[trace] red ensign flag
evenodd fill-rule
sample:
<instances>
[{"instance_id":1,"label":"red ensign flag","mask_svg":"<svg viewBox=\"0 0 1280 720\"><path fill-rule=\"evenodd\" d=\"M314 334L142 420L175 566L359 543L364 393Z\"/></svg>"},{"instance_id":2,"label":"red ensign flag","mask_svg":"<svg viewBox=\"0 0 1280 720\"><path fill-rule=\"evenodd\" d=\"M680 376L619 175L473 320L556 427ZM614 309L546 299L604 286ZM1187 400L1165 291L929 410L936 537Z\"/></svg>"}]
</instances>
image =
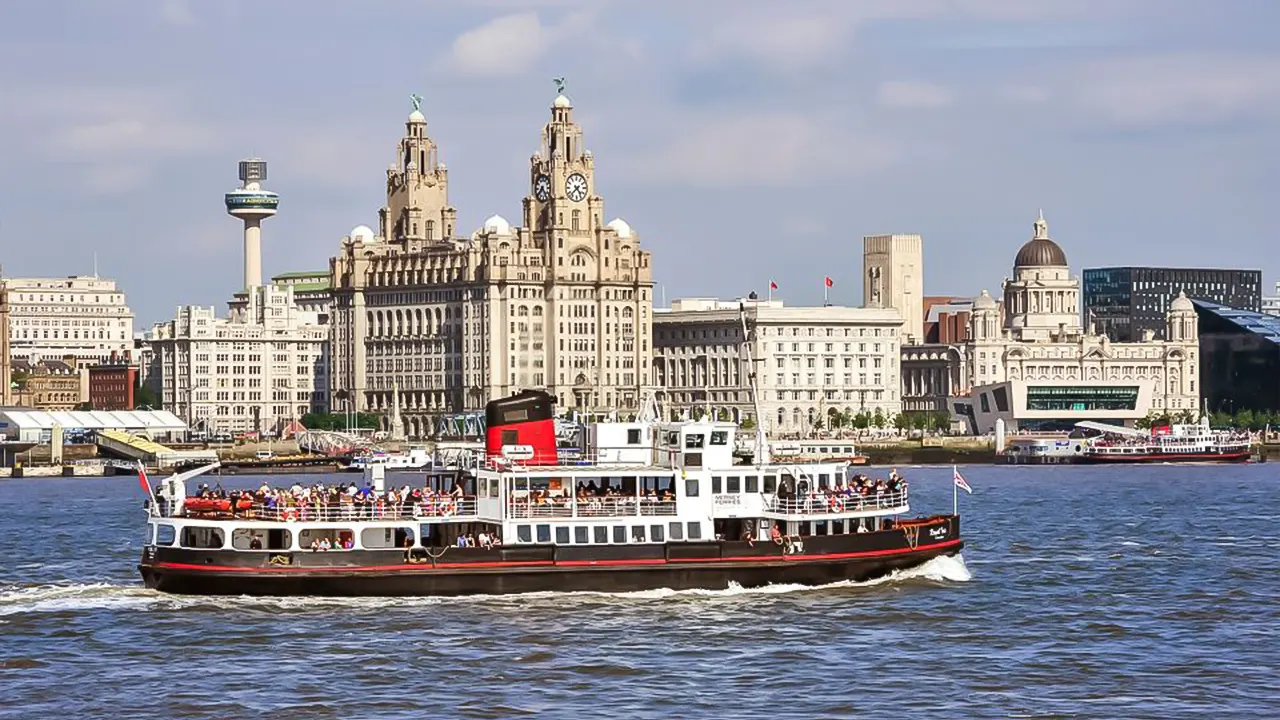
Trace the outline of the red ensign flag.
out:
<instances>
[{"instance_id":1,"label":"red ensign flag","mask_svg":"<svg viewBox=\"0 0 1280 720\"><path fill-rule=\"evenodd\" d=\"M825 284L827 288L833 287L833 281L829 276L825 276Z\"/></svg>"},{"instance_id":2,"label":"red ensign flag","mask_svg":"<svg viewBox=\"0 0 1280 720\"><path fill-rule=\"evenodd\" d=\"M776 282L772 281L770 281L769 286L771 290L777 290L778 286Z\"/></svg>"}]
</instances>

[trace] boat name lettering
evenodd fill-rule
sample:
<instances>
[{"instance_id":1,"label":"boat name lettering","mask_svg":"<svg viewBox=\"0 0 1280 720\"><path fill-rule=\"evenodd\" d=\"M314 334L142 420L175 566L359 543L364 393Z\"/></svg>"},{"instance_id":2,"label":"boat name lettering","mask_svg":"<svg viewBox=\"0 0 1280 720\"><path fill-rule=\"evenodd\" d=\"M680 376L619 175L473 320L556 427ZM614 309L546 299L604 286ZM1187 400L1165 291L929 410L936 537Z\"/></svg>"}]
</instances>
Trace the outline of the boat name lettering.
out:
<instances>
[{"instance_id":1,"label":"boat name lettering","mask_svg":"<svg viewBox=\"0 0 1280 720\"><path fill-rule=\"evenodd\" d=\"M714 495L714 504L717 506L728 506L739 507L743 504L740 495L731 494Z\"/></svg>"},{"instance_id":2,"label":"boat name lettering","mask_svg":"<svg viewBox=\"0 0 1280 720\"><path fill-rule=\"evenodd\" d=\"M505 458L513 460L525 460L533 458L534 454L534 448L529 445L504 445L502 448L502 454Z\"/></svg>"},{"instance_id":3,"label":"boat name lettering","mask_svg":"<svg viewBox=\"0 0 1280 720\"><path fill-rule=\"evenodd\" d=\"M929 534L932 539L937 540L945 538L948 533L948 529L943 526L940 526L929 529Z\"/></svg>"}]
</instances>

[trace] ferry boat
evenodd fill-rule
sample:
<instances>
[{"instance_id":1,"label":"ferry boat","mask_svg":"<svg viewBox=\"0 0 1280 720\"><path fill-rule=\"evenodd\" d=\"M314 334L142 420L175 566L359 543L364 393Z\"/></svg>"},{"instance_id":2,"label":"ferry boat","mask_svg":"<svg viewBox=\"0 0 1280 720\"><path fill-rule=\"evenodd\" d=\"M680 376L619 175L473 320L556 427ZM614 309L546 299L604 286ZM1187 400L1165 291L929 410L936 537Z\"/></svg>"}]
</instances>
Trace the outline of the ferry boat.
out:
<instances>
[{"instance_id":1,"label":"ferry boat","mask_svg":"<svg viewBox=\"0 0 1280 720\"><path fill-rule=\"evenodd\" d=\"M1246 433L1210 429L1207 418L1198 424L1181 424L1155 427L1148 431L1088 422L1077 423L1086 436L1076 461L1081 463L1104 464L1188 462L1247 462L1252 456L1250 436Z\"/></svg>"},{"instance_id":2,"label":"ferry boat","mask_svg":"<svg viewBox=\"0 0 1280 720\"><path fill-rule=\"evenodd\" d=\"M772 457L780 459L785 458L793 462L817 462L844 461L857 466L869 466L869 457L859 454L853 440L833 438L810 438L800 440L774 442L770 447Z\"/></svg>"},{"instance_id":3,"label":"ferry boat","mask_svg":"<svg viewBox=\"0 0 1280 720\"><path fill-rule=\"evenodd\" d=\"M138 567L146 586L165 592L226 595L425 596L561 591L628 591L792 584L817 585L878 577L962 550L958 513L911 518L907 483L878 483L873 489L851 490L861 481L848 461L810 463L770 462L766 445L751 466L733 464L736 426L725 422L597 423L587 433L592 445L576 458L564 459L555 437L551 395L529 392L488 404L486 448L475 470L431 470L421 491L407 495L383 487L318 497L287 491L228 499L188 497L187 484L213 465L166 478L148 509L149 536Z\"/></svg>"},{"instance_id":4,"label":"ferry boat","mask_svg":"<svg viewBox=\"0 0 1280 720\"><path fill-rule=\"evenodd\" d=\"M433 465L433 456L425 448L413 447L407 452L399 452L391 453L379 451L363 453L354 457L351 462L344 470L351 472L363 472L368 468L378 465L383 466L386 471L419 470L427 468Z\"/></svg>"}]
</instances>

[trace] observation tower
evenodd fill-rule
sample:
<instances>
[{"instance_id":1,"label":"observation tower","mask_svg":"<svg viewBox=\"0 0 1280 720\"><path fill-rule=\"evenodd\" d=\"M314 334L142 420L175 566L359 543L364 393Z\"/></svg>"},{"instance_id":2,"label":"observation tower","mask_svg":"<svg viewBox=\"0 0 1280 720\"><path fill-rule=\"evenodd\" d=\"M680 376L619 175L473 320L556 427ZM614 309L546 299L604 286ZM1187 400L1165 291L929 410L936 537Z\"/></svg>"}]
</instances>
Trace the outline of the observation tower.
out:
<instances>
[{"instance_id":1,"label":"observation tower","mask_svg":"<svg viewBox=\"0 0 1280 720\"><path fill-rule=\"evenodd\" d=\"M225 204L227 213L244 221L244 289L262 286L260 221L277 213L279 198L277 194L260 188L267 175L267 163L257 157L239 161L239 176L241 187L225 194Z\"/></svg>"}]
</instances>

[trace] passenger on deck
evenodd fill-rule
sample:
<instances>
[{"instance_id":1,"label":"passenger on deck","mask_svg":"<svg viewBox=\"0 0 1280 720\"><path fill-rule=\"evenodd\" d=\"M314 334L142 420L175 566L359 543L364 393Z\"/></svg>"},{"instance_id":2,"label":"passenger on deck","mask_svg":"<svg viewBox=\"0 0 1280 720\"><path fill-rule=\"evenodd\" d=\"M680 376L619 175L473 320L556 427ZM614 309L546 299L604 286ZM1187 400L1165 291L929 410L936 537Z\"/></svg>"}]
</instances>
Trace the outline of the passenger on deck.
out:
<instances>
[{"instance_id":1,"label":"passenger on deck","mask_svg":"<svg viewBox=\"0 0 1280 720\"><path fill-rule=\"evenodd\" d=\"M262 543L261 539L259 535L255 534L251 538L249 545L249 550L262 550Z\"/></svg>"}]
</instances>

